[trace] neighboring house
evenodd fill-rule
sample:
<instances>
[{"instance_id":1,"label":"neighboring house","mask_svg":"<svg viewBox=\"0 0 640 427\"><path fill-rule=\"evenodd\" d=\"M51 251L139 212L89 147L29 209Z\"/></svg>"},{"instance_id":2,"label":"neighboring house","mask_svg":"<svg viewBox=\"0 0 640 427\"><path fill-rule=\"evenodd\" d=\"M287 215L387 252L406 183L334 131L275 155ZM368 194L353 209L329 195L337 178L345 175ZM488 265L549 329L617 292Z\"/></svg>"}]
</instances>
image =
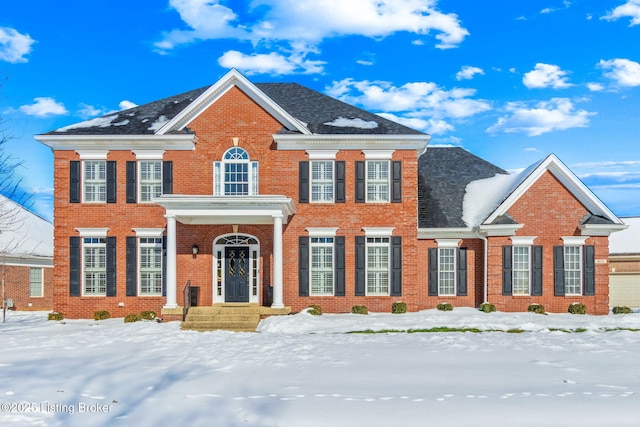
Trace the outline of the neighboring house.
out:
<instances>
[{"instance_id":1,"label":"neighboring house","mask_svg":"<svg viewBox=\"0 0 640 427\"><path fill-rule=\"evenodd\" d=\"M4 196L0 195L0 280L4 281L7 308L14 308L20 310L49 310L53 308L53 225L25 208ZM2 304L1 287L0 288L0 305Z\"/></svg>"},{"instance_id":2,"label":"neighboring house","mask_svg":"<svg viewBox=\"0 0 640 427\"><path fill-rule=\"evenodd\" d=\"M625 306L636 308L640 308L640 217L621 218L629 227L625 230L611 236L609 249L610 253L609 261L610 265L610 307Z\"/></svg>"},{"instance_id":3,"label":"neighboring house","mask_svg":"<svg viewBox=\"0 0 640 427\"><path fill-rule=\"evenodd\" d=\"M473 308L487 299L504 311L525 310L530 302L544 303L549 311L566 311L571 302L585 302L591 314L608 312L608 268L608 234L625 226L553 154L518 175L511 175L459 148L427 148L429 136L296 84L274 83L254 84L233 69L213 85L52 131L35 138L53 149L55 165L55 308L68 317L91 317L95 309L109 310L113 317L148 309L160 311L165 319L178 319L187 298L202 306L236 302L299 310L317 303L327 312L349 312L354 304L365 305L372 311L389 312L393 302L404 301L412 311L433 307L440 301ZM197 299L184 293L187 282L199 289Z\"/></svg>"}]
</instances>

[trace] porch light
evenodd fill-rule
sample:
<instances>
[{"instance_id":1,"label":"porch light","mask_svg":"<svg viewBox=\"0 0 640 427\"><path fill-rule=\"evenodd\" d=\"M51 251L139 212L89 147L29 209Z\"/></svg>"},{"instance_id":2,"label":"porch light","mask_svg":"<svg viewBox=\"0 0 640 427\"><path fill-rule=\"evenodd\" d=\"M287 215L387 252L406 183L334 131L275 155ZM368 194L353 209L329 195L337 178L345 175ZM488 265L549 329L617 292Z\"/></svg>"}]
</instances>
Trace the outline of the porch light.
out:
<instances>
[{"instance_id":1,"label":"porch light","mask_svg":"<svg viewBox=\"0 0 640 427\"><path fill-rule=\"evenodd\" d=\"M194 259L196 258L199 251L199 246L198 248L197 244L193 244L192 249L192 254Z\"/></svg>"}]
</instances>

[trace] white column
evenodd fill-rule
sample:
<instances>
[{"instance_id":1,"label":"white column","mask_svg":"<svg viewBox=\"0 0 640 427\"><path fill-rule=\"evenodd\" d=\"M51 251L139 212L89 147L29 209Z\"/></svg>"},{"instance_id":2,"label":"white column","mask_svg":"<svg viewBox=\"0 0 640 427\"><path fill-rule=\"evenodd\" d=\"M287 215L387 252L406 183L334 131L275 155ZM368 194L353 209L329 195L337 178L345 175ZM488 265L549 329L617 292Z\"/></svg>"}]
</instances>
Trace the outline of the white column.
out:
<instances>
[{"instance_id":1,"label":"white column","mask_svg":"<svg viewBox=\"0 0 640 427\"><path fill-rule=\"evenodd\" d=\"M273 215L274 223L273 231L274 233L273 242L273 301L271 307L274 308L284 308L283 299L283 265L282 242L282 215Z\"/></svg>"},{"instance_id":2,"label":"white column","mask_svg":"<svg viewBox=\"0 0 640 427\"><path fill-rule=\"evenodd\" d=\"M177 302L176 267L176 220L175 216L165 216L167 223L167 241L166 248L167 252L166 257L166 276L166 303L164 307L168 309L178 307Z\"/></svg>"}]
</instances>

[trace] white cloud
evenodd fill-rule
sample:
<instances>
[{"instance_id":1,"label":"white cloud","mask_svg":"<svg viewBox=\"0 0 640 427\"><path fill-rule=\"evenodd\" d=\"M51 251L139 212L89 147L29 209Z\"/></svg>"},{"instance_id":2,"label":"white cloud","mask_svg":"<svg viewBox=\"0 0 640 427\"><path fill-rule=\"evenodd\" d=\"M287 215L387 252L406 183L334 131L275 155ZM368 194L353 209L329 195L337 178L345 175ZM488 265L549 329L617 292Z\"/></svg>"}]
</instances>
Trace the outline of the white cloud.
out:
<instances>
[{"instance_id":1,"label":"white cloud","mask_svg":"<svg viewBox=\"0 0 640 427\"><path fill-rule=\"evenodd\" d=\"M404 116L390 113L379 113L378 115L411 128L423 131L431 135L443 134L447 132L454 131L455 127L443 120Z\"/></svg>"},{"instance_id":2,"label":"white cloud","mask_svg":"<svg viewBox=\"0 0 640 427\"><path fill-rule=\"evenodd\" d=\"M80 106L81 106L80 110L78 110L77 114L82 118L86 119L92 117L94 117L103 113L103 110L87 104L81 103Z\"/></svg>"},{"instance_id":3,"label":"white cloud","mask_svg":"<svg viewBox=\"0 0 640 427\"><path fill-rule=\"evenodd\" d=\"M506 108L507 114L499 119L496 123L487 129L487 133L525 133L529 136L535 136L554 131L564 130L577 127L585 127L589 125L589 116L596 114L585 110L576 110L572 102L566 98L554 98L549 101L538 102L534 106L530 107L521 102L515 102L507 104Z\"/></svg>"},{"instance_id":4,"label":"white cloud","mask_svg":"<svg viewBox=\"0 0 640 427\"><path fill-rule=\"evenodd\" d=\"M611 21L627 17L631 18L630 26L632 26L640 24L640 0L628 0L627 3L617 7L606 15L600 18L602 19Z\"/></svg>"},{"instance_id":5,"label":"white cloud","mask_svg":"<svg viewBox=\"0 0 640 427\"><path fill-rule=\"evenodd\" d=\"M24 57L31 52L32 46L36 41L27 34L22 34L12 28L4 27L0 27L0 60L1 60L11 63L23 63L29 61Z\"/></svg>"},{"instance_id":6,"label":"white cloud","mask_svg":"<svg viewBox=\"0 0 640 427\"><path fill-rule=\"evenodd\" d=\"M294 72L313 73L320 73L324 64L322 61L313 61L306 59L304 54L296 54L286 57L278 53L274 52L267 54L260 54L246 55L238 51L231 50L225 53L218 59L218 63L223 67L230 68L235 68L249 75L256 74L290 74Z\"/></svg>"},{"instance_id":7,"label":"white cloud","mask_svg":"<svg viewBox=\"0 0 640 427\"><path fill-rule=\"evenodd\" d=\"M374 65L374 62L366 60L357 60L356 63L357 63L364 66L370 66Z\"/></svg>"},{"instance_id":8,"label":"white cloud","mask_svg":"<svg viewBox=\"0 0 640 427\"><path fill-rule=\"evenodd\" d=\"M53 115L63 115L68 113L67 109L60 103L49 97L38 97L34 99L35 103L33 104L20 106L19 110L25 114L38 117L45 117Z\"/></svg>"},{"instance_id":9,"label":"white cloud","mask_svg":"<svg viewBox=\"0 0 640 427\"><path fill-rule=\"evenodd\" d=\"M567 80L568 80L566 76L569 72L561 70L559 66L555 65L541 63L537 63L534 70L524 74L523 83L527 88L545 88L550 87L557 89L566 88L572 86Z\"/></svg>"},{"instance_id":10,"label":"white cloud","mask_svg":"<svg viewBox=\"0 0 640 427\"><path fill-rule=\"evenodd\" d=\"M529 152L539 152L540 150L534 147L528 147L524 149L524 151Z\"/></svg>"},{"instance_id":11,"label":"white cloud","mask_svg":"<svg viewBox=\"0 0 640 427\"><path fill-rule=\"evenodd\" d=\"M593 92L596 92L604 90L604 86L603 85L599 83L595 83L591 82L586 85L589 90Z\"/></svg>"},{"instance_id":12,"label":"white cloud","mask_svg":"<svg viewBox=\"0 0 640 427\"><path fill-rule=\"evenodd\" d=\"M640 86L640 63L626 59L617 58L610 60L600 60L598 67L605 69L604 76L614 80L618 85L630 87Z\"/></svg>"},{"instance_id":13,"label":"white cloud","mask_svg":"<svg viewBox=\"0 0 640 427\"><path fill-rule=\"evenodd\" d=\"M124 110L137 107L138 105L132 102L127 100L124 100L119 103L119 108L122 110Z\"/></svg>"},{"instance_id":14,"label":"white cloud","mask_svg":"<svg viewBox=\"0 0 640 427\"><path fill-rule=\"evenodd\" d=\"M463 66L461 70L456 74L456 78L458 81L471 79L477 74L485 75L483 74L485 74L483 69L477 67L469 66Z\"/></svg>"}]
</instances>

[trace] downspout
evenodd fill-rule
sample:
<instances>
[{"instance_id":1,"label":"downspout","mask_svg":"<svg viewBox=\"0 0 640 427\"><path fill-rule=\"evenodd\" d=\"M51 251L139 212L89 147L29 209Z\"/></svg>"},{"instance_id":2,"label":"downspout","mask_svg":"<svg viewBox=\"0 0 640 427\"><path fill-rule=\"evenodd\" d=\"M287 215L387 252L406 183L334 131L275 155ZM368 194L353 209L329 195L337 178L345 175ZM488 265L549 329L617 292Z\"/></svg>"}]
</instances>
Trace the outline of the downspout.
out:
<instances>
[{"instance_id":1,"label":"downspout","mask_svg":"<svg viewBox=\"0 0 640 427\"><path fill-rule=\"evenodd\" d=\"M487 303L488 301L488 241L487 237L482 235L480 231L479 227L476 227L474 231L478 238L482 239L484 243L484 275L483 279L484 283L484 302Z\"/></svg>"}]
</instances>

